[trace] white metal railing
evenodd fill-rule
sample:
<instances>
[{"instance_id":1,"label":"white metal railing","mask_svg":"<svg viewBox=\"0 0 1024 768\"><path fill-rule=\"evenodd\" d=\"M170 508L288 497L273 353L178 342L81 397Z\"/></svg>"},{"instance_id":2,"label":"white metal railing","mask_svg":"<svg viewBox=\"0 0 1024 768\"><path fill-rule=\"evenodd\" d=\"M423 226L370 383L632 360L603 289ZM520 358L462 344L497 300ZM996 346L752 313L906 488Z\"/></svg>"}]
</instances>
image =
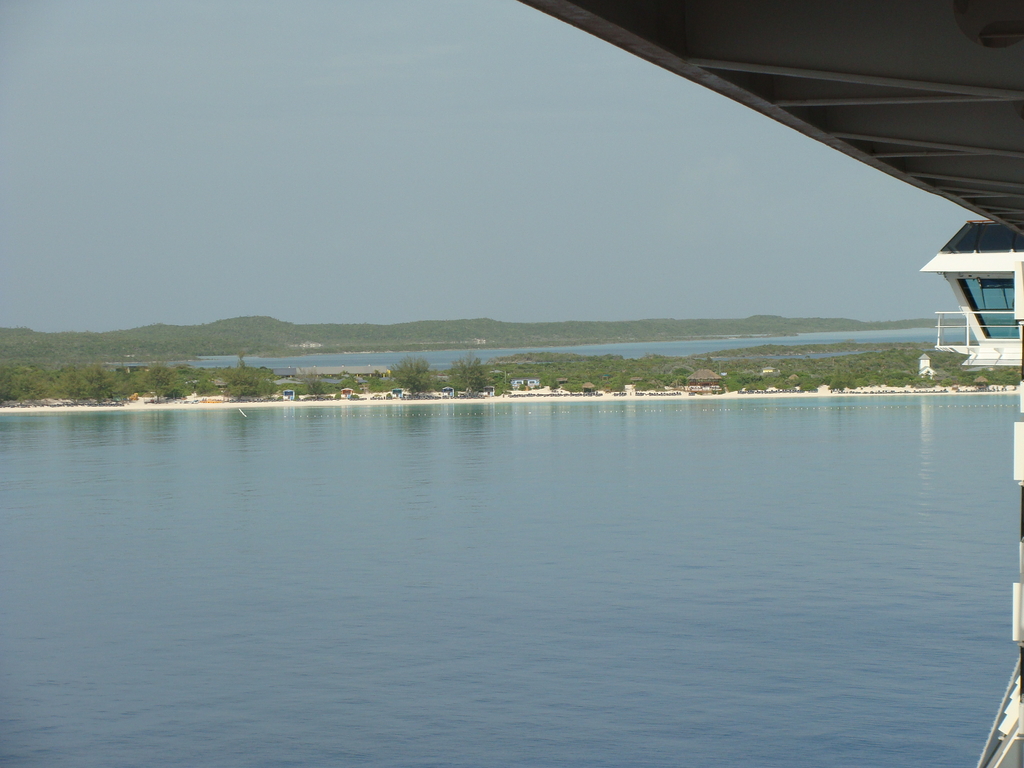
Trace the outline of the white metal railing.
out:
<instances>
[{"instance_id":1,"label":"white metal railing","mask_svg":"<svg viewBox=\"0 0 1024 768\"><path fill-rule=\"evenodd\" d=\"M1020 366L1022 362L1021 328L1013 316L1013 310L985 310L977 311L965 308L955 312L938 312L937 349L961 353L968 356L962 365L981 367L1006 366Z\"/></svg>"},{"instance_id":2,"label":"white metal railing","mask_svg":"<svg viewBox=\"0 0 1024 768\"><path fill-rule=\"evenodd\" d=\"M936 312L937 318L937 339L936 348L951 347L965 347L970 345L971 339L970 330L966 315L963 311L942 311Z\"/></svg>"},{"instance_id":3,"label":"white metal railing","mask_svg":"<svg viewBox=\"0 0 1024 768\"><path fill-rule=\"evenodd\" d=\"M1020 328L1014 317L1014 310L983 310L970 312L978 323L977 331L973 331L967 316L968 312L963 310L935 312L938 318L936 347L977 347L981 342L996 343L1020 339ZM1006 318L1009 322L992 322L996 319ZM978 339L976 333L983 334Z\"/></svg>"}]
</instances>

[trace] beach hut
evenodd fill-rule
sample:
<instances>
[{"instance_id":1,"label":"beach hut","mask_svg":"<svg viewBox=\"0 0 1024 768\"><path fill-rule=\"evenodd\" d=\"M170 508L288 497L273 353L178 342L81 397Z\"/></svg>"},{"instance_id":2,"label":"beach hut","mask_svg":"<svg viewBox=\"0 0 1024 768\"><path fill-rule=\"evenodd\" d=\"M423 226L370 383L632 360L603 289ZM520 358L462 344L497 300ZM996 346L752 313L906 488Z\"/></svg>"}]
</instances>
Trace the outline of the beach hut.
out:
<instances>
[{"instance_id":1,"label":"beach hut","mask_svg":"<svg viewBox=\"0 0 1024 768\"><path fill-rule=\"evenodd\" d=\"M989 382L985 376L979 376L974 379L974 383L978 390L987 390Z\"/></svg>"},{"instance_id":2,"label":"beach hut","mask_svg":"<svg viewBox=\"0 0 1024 768\"><path fill-rule=\"evenodd\" d=\"M582 388L583 392L592 392L596 389L595 385L591 382L586 382L582 384Z\"/></svg>"},{"instance_id":3,"label":"beach hut","mask_svg":"<svg viewBox=\"0 0 1024 768\"><path fill-rule=\"evenodd\" d=\"M718 393L722 391L721 381L722 377L709 369L701 369L696 371L687 378L687 382L686 391L704 394L711 394Z\"/></svg>"},{"instance_id":4,"label":"beach hut","mask_svg":"<svg viewBox=\"0 0 1024 768\"><path fill-rule=\"evenodd\" d=\"M517 378L510 380L510 385L513 390L516 390L522 388L531 389L540 387L540 382L539 378L527 377Z\"/></svg>"},{"instance_id":5,"label":"beach hut","mask_svg":"<svg viewBox=\"0 0 1024 768\"><path fill-rule=\"evenodd\" d=\"M340 390L340 394L343 398L348 399L354 394L354 390L351 388L344 388Z\"/></svg>"},{"instance_id":6,"label":"beach hut","mask_svg":"<svg viewBox=\"0 0 1024 768\"><path fill-rule=\"evenodd\" d=\"M285 389L282 394L284 400L294 401L296 396L295 391L290 389Z\"/></svg>"},{"instance_id":7,"label":"beach hut","mask_svg":"<svg viewBox=\"0 0 1024 768\"><path fill-rule=\"evenodd\" d=\"M454 398L455 394L454 388L450 386L446 386L441 389L441 394L443 398Z\"/></svg>"}]
</instances>

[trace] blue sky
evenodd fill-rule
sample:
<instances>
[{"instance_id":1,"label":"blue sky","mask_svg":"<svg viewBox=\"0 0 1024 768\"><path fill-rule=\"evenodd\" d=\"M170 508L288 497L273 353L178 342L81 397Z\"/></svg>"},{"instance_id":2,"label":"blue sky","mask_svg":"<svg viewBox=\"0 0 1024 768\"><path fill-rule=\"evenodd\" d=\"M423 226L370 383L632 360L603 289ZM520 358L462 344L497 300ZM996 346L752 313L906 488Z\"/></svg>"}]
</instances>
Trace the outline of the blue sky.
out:
<instances>
[{"instance_id":1,"label":"blue sky","mask_svg":"<svg viewBox=\"0 0 1024 768\"><path fill-rule=\"evenodd\" d=\"M512 0L221 2L12 1L0 5L0 326L99 331L157 323L190 324L243 315L268 315L295 322L392 322L480 317L511 321L723 317L769 314L887 319L924 316L953 305L940 279L916 272L971 214L864 166L708 91Z\"/></svg>"}]
</instances>

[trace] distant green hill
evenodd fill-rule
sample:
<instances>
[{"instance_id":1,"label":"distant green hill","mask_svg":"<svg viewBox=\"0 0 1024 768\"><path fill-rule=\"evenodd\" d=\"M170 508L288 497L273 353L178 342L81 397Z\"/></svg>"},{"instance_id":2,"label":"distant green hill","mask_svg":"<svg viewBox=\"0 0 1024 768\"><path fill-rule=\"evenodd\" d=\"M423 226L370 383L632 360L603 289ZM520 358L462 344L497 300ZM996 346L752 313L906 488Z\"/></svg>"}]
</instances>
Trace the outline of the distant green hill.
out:
<instances>
[{"instance_id":1,"label":"distant green hill","mask_svg":"<svg viewBox=\"0 0 1024 768\"><path fill-rule=\"evenodd\" d=\"M770 315L758 315L742 319L656 319L629 321L578 321L543 323L509 323L486 319L411 322L389 325L353 324L294 324L267 317L239 317L196 326L154 325L105 333L81 332L42 333L23 328L0 328L0 364L31 364L51 366L92 362L186 360L209 355L231 355L286 356L311 353L367 352L411 352L440 349L567 346L589 344L686 340L727 336L783 336L812 332L839 332L932 327L934 319L868 322L837 318L787 318Z\"/></svg>"}]
</instances>

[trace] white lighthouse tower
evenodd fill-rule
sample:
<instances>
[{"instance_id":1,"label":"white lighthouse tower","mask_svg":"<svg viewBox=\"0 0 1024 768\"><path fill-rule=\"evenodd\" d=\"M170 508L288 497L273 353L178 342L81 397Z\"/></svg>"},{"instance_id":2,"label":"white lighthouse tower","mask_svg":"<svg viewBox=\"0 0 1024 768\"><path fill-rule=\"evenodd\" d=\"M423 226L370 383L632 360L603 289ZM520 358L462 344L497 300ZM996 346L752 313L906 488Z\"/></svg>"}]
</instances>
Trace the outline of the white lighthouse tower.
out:
<instances>
[{"instance_id":1,"label":"white lighthouse tower","mask_svg":"<svg viewBox=\"0 0 1024 768\"><path fill-rule=\"evenodd\" d=\"M950 284L959 307L957 311L939 313L937 349L967 354L967 366L1022 366L1022 328L1024 324L1024 236L1003 225L988 221L973 221L966 224L922 271L942 274ZM1021 585L1024 581L1024 422L1017 421L1014 433L1014 478L1021 486L1020 581L1013 586L1012 619L1012 639L1020 648L1017 663L978 763L978 768L1022 768L1024 764L1024 706L1021 695L1021 671L1024 660L1024 599ZM1024 413L1024 384L1022 380L1020 412ZM920 364L923 373L926 359L923 355Z\"/></svg>"}]
</instances>

